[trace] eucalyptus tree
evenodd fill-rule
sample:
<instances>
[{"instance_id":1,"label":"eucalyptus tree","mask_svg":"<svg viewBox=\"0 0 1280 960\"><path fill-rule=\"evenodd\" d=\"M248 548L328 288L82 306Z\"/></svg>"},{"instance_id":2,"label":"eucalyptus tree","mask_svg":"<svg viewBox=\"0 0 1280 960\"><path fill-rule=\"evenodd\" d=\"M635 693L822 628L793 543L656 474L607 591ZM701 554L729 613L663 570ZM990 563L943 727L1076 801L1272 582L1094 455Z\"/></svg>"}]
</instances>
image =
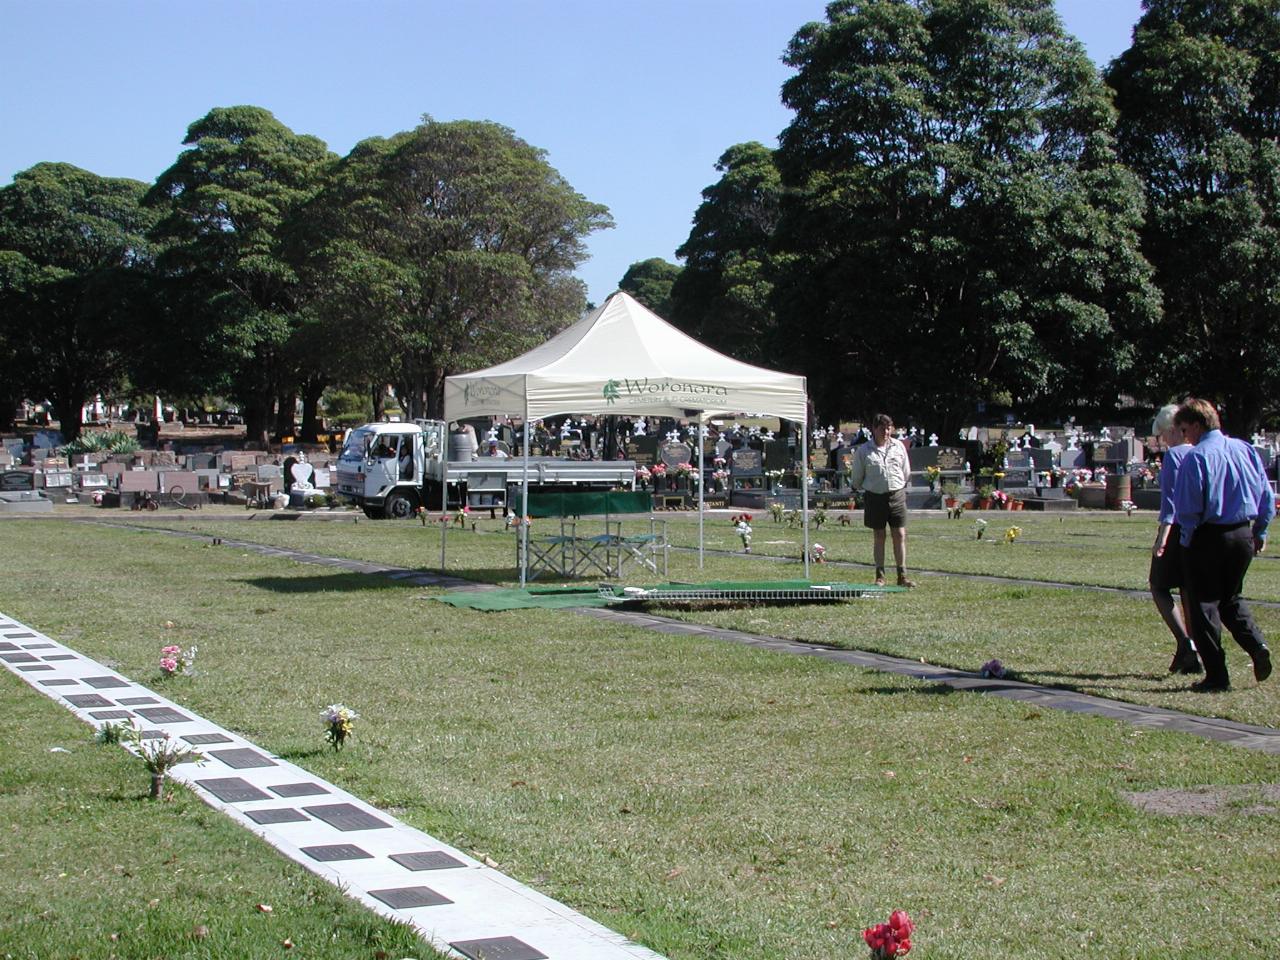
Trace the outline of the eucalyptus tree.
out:
<instances>
[{"instance_id":1,"label":"eucalyptus tree","mask_svg":"<svg viewBox=\"0 0 1280 960\"><path fill-rule=\"evenodd\" d=\"M318 138L296 134L263 108L252 106L217 107L189 127L184 143L188 147L157 180L146 200L163 213L153 235L167 244L158 264L181 302L173 315L187 321L171 332L175 348L197 362L206 375L205 391L230 396L242 404L249 437L265 443L276 396L293 387L298 373L289 366L286 351L306 305L296 259L289 254L288 227L294 214L319 190L326 167L334 158Z\"/></svg>"},{"instance_id":2,"label":"eucalyptus tree","mask_svg":"<svg viewBox=\"0 0 1280 960\"><path fill-rule=\"evenodd\" d=\"M702 190L702 202L694 215L691 232L676 254L686 261L671 293L675 322L707 344L748 362L763 362L772 357L776 320L771 303L774 265L772 247L781 212L782 184L772 151L756 141L730 146L715 163L721 179Z\"/></svg>"},{"instance_id":3,"label":"eucalyptus tree","mask_svg":"<svg viewBox=\"0 0 1280 960\"><path fill-rule=\"evenodd\" d=\"M1280 2L1272 0L1147 0L1131 46L1106 71L1120 112L1119 141L1122 156L1144 181L1149 211L1143 246L1164 295L1165 320L1150 347L1148 365L1155 387L1172 397L1189 391L1223 401L1228 427L1241 435L1254 431L1265 414L1280 415L1280 196Z\"/></svg>"},{"instance_id":4,"label":"eucalyptus tree","mask_svg":"<svg viewBox=\"0 0 1280 960\"><path fill-rule=\"evenodd\" d=\"M98 392L109 394L125 383L151 301L147 272L153 256L146 234L156 217L140 204L148 186L135 180L102 177L67 163L41 163L16 175L12 183L0 189L0 374L10 392L50 401L66 440L80 434L80 408Z\"/></svg>"},{"instance_id":5,"label":"eucalyptus tree","mask_svg":"<svg viewBox=\"0 0 1280 960\"><path fill-rule=\"evenodd\" d=\"M410 417L439 413L445 375L501 361L532 347L577 318L585 305L585 287L571 273L586 257L584 238L611 223L606 207L586 201L546 160L546 155L496 123L469 121L438 122L426 117L420 126L389 138L363 141L337 166L329 189L315 201L324 241L311 257L310 272L321 289L326 322L346 331L351 368L374 384L391 383Z\"/></svg>"},{"instance_id":6,"label":"eucalyptus tree","mask_svg":"<svg viewBox=\"0 0 1280 960\"><path fill-rule=\"evenodd\" d=\"M1113 405L1135 362L1135 336L1156 321L1160 302L1137 243L1143 202L1138 181L1115 156L1110 98L1079 42L1066 35L1050 0L839 0L827 6L827 21L807 24L792 39L784 60L797 71L783 86L783 99L795 112L775 158L788 191L774 251L781 265L774 294L784 344L796 344L821 408L853 413L884 407L948 426L986 399L1006 391L1028 412L1079 404Z\"/></svg>"}]
</instances>

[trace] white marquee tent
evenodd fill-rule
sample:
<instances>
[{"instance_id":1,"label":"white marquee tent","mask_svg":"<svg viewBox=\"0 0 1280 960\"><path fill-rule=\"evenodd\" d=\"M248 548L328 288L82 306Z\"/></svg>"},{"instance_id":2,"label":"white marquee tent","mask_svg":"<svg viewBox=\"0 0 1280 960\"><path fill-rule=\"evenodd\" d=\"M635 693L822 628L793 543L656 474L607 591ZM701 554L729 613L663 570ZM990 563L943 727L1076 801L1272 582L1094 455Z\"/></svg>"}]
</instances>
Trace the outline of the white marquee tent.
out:
<instances>
[{"instance_id":1,"label":"white marquee tent","mask_svg":"<svg viewBox=\"0 0 1280 960\"><path fill-rule=\"evenodd\" d=\"M594 414L696 418L701 432L707 419L717 414L758 413L801 422L803 462L807 462L807 395L805 378L749 365L716 352L672 326L621 290L577 323L527 353L497 366L446 378L443 411L448 421L481 416L522 416L525 422L563 414ZM807 519L807 484L802 483L802 508ZM809 548L806 522L804 547L807 577ZM524 454L527 463L530 430L524 430Z\"/></svg>"}]
</instances>

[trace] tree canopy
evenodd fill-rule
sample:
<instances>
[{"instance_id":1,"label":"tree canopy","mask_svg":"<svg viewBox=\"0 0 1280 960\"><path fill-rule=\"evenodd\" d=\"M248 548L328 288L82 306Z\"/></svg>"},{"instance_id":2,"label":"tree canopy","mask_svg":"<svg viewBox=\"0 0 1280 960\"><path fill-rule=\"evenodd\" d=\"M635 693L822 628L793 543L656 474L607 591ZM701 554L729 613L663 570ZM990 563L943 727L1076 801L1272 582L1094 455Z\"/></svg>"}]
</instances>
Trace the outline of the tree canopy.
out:
<instances>
[{"instance_id":1,"label":"tree canopy","mask_svg":"<svg viewBox=\"0 0 1280 960\"><path fill-rule=\"evenodd\" d=\"M682 267L660 258L652 258L634 263L626 270L618 285L618 289L628 293L662 318L670 320L672 316L671 290L681 273Z\"/></svg>"},{"instance_id":2,"label":"tree canopy","mask_svg":"<svg viewBox=\"0 0 1280 960\"><path fill-rule=\"evenodd\" d=\"M1134 336L1156 320L1160 301L1137 245L1143 207L1139 185L1115 156L1111 134L1114 115L1105 89L1079 43L1065 35L1050 0L841 0L828 6L826 23L809 23L794 36L785 59L798 72L783 85L783 99L796 113L782 137L776 161L789 191L777 237L777 253L786 258L775 295L784 342L803 346L795 362L810 373L811 388L823 408L865 414L875 406L921 416L960 415L1005 390L1026 410L1093 404L1111 408L1134 360Z\"/></svg>"},{"instance_id":3,"label":"tree canopy","mask_svg":"<svg viewBox=\"0 0 1280 960\"><path fill-rule=\"evenodd\" d=\"M105 178L65 163L41 163L16 175L12 184L0 189L0 357L0 377L35 397L48 398L68 440L80 434L80 408L98 392L109 393L126 381L132 349L138 348L136 320L150 308L145 272L153 259L147 232L156 217L140 205L148 186L134 180Z\"/></svg>"},{"instance_id":4,"label":"tree canopy","mask_svg":"<svg viewBox=\"0 0 1280 960\"><path fill-rule=\"evenodd\" d=\"M1172 397L1189 391L1222 401L1228 426L1241 435L1253 431L1266 411L1276 412L1280 384L1280 2L1273 0L1148 0L1131 46L1106 71L1120 112L1119 137L1121 155L1144 181L1149 211L1142 243L1165 296L1164 322L1150 345L1149 372L1154 389Z\"/></svg>"},{"instance_id":5,"label":"tree canopy","mask_svg":"<svg viewBox=\"0 0 1280 960\"><path fill-rule=\"evenodd\" d=\"M703 342L749 362L764 362L774 354L776 320L771 303L774 265L771 251L781 212L782 184L771 150L756 141L730 146L715 163L722 178L702 191L702 202L694 215L691 232L676 254L687 261L672 290L673 321Z\"/></svg>"},{"instance_id":6,"label":"tree canopy","mask_svg":"<svg viewBox=\"0 0 1280 960\"><path fill-rule=\"evenodd\" d=\"M297 377L287 364L286 348L305 307L296 258L291 256L288 230L291 220L320 188L325 168L334 158L318 138L295 134L265 109L248 105L214 109L190 126L184 144L188 147L158 179L146 198L162 215L152 234L166 245L158 262L181 306L170 314L174 319L173 338L186 340L188 367L208 392L223 392L241 402L251 438L265 439L275 397Z\"/></svg>"},{"instance_id":7,"label":"tree canopy","mask_svg":"<svg viewBox=\"0 0 1280 960\"><path fill-rule=\"evenodd\" d=\"M366 347L357 366L368 372L380 367L412 417L437 413L446 374L498 362L532 347L577 318L585 303L585 289L571 272L585 257L584 237L612 224L606 208L583 199L546 161L545 154L499 124L469 121L439 122L427 118L413 131L360 143L337 168L327 191L316 200L317 214L328 239L312 258L311 271L320 279L330 320L339 325L372 324L360 333Z\"/></svg>"}]
</instances>

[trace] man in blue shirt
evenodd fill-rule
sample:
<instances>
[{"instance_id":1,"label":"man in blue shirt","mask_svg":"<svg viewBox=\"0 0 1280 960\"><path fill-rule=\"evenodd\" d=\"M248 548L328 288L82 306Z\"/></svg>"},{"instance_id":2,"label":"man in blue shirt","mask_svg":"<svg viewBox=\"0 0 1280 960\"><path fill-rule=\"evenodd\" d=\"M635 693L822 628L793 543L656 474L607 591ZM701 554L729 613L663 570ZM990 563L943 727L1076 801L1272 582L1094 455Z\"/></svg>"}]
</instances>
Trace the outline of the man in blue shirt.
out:
<instances>
[{"instance_id":1,"label":"man in blue shirt","mask_svg":"<svg viewBox=\"0 0 1280 960\"><path fill-rule=\"evenodd\" d=\"M1209 402L1192 398L1183 403L1175 416L1175 423L1194 447L1179 467L1174 493L1174 514L1179 525L1185 568L1184 583L1191 597L1191 634L1205 670L1205 679L1191 688L1201 692L1219 692L1231 689L1220 633L1224 624L1252 659L1256 679L1261 682L1271 674L1270 653L1242 595L1243 581L1254 555L1264 551L1267 529L1275 511L1275 500L1259 457L1250 445L1221 434L1218 413Z\"/></svg>"}]
</instances>

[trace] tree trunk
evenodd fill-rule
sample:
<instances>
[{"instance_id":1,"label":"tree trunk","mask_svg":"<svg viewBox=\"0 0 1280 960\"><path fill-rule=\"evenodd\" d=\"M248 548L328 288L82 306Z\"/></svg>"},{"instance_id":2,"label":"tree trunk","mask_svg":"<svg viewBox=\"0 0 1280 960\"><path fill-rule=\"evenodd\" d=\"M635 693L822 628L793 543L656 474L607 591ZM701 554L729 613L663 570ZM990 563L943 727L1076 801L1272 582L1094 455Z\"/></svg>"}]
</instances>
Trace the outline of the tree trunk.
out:
<instances>
[{"instance_id":1,"label":"tree trunk","mask_svg":"<svg viewBox=\"0 0 1280 960\"><path fill-rule=\"evenodd\" d=\"M164 785L166 777L165 773L161 772L153 772L151 778L151 782L149 798L153 800L157 800L162 798Z\"/></svg>"},{"instance_id":2,"label":"tree trunk","mask_svg":"<svg viewBox=\"0 0 1280 960\"><path fill-rule=\"evenodd\" d=\"M270 398L256 397L244 403L243 410L246 427L246 443L257 447L263 450L270 450L269 428L271 409L271 403Z\"/></svg>"},{"instance_id":3,"label":"tree trunk","mask_svg":"<svg viewBox=\"0 0 1280 960\"><path fill-rule=\"evenodd\" d=\"M297 390L280 395L276 401L275 435L282 439L287 436L296 436L296 428L295 415L297 403Z\"/></svg>"},{"instance_id":4,"label":"tree trunk","mask_svg":"<svg viewBox=\"0 0 1280 960\"><path fill-rule=\"evenodd\" d=\"M302 391L303 406L300 433L301 441L309 443L316 443L321 423L318 413L319 402L327 385L321 377L317 376L305 381Z\"/></svg>"},{"instance_id":5,"label":"tree trunk","mask_svg":"<svg viewBox=\"0 0 1280 960\"><path fill-rule=\"evenodd\" d=\"M371 386L372 410L372 418L373 422L379 422L383 420L385 416L386 406L386 384L378 383Z\"/></svg>"}]
</instances>

